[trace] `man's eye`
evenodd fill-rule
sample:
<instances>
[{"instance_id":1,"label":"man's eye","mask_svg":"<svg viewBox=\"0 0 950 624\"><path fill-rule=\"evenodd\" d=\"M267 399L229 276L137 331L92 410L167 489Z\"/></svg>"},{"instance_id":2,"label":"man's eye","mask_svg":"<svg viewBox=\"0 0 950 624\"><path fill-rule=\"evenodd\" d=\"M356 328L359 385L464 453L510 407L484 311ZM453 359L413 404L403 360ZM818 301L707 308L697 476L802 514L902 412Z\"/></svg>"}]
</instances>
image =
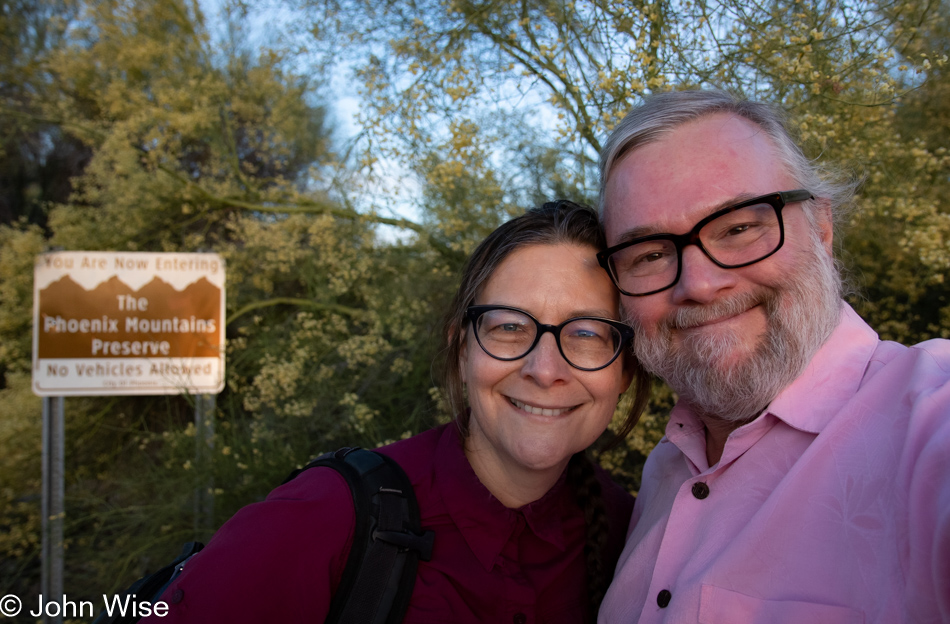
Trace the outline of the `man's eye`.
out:
<instances>
[{"instance_id":1,"label":"man's eye","mask_svg":"<svg viewBox=\"0 0 950 624\"><path fill-rule=\"evenodd\" d=\"M635 272L649 271L651 267L668 259L669 253L664 250L655 250L648 252L639 254L632 259L628 266L630 271Z\"/></svg>"},{"instance_id":2,"label":"man's eye","mask_svg":"<svg viewBox=\"0 0 950 624\"><path fill-rule=\"evenodd\" d=\"M639 263L651 263L659 260L663 258L666 254L659 252L653 252L643 256L636 261Z\"/></svg>"}]
</instances>

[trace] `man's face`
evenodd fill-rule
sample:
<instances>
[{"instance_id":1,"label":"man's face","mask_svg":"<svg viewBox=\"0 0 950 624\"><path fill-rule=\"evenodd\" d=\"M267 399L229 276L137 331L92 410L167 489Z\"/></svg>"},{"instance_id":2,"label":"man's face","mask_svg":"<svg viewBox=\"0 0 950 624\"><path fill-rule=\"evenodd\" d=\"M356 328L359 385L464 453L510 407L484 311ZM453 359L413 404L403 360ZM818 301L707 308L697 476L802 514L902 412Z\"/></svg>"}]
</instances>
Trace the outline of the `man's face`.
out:
<instances>
[{"instance_id":1,"label":"man's face","mask_svg":"<svg viewBox=\"0 0 950 624\"><path fill-rule=\"evenodd\" d=\"M831 217L822 211L816 215L816 229L808 222L802 202L784 207L785 243L775 254L755 264L737 269L719 268L693 244L683 249L681 277L673 287L652 295L622 298L626 316L637 329L636 352L646 367L666 380L679 394L702 413L728 420L751 419L797 376L837 322L839 301L831 254ZM636 236L654 233L686 233L704 217L717 210L751 197L798 188L776 156L770 139L756 125L730 114L717 114L683 125L657 142L639 148L624 156L611 170L605 191L606 208L605 223L609 246Z\"/></svg>"}]
</instances>

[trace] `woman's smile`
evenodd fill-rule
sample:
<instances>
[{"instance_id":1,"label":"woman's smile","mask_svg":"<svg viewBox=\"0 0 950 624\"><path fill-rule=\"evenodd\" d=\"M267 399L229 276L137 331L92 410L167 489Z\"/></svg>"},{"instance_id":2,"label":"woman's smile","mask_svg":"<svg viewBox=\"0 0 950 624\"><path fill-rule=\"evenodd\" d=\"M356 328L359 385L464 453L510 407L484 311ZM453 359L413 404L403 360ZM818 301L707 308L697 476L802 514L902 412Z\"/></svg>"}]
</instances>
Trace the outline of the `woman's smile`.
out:
<instances>
[{"instance_id":1,"label":"woman's smile","mask_svg":"<svg viewBox=\"0 0 950 624\"><path fill-rule=\"evenodd\" d=\"M534 415L549 416L557 416L575 410L579 405L567 407L544 407L532 405L518 400L511 397L507 397L510 403L517 408Z\"/></svg>"}]
</instances>

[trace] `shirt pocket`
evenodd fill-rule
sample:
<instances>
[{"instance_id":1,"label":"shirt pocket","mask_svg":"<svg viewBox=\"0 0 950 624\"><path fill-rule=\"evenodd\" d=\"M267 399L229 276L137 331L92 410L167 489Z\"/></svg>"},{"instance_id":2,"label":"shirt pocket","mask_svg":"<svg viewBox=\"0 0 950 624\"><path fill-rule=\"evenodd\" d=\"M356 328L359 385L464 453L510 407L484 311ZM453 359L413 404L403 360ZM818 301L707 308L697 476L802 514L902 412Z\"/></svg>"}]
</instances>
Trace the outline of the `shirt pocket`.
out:
<instances>
[{"instance_id":1,"label":"shirt pocket","mask_svg":"<svg viewBox=\"0 0 950 624\"><path fill-rule=\"evenodd\" d=\"M699 624L735 624L739 623L788 624L862 624L866 621L864 613L849 607L790 600L765 600L709 585L702 585L699 613Z\"/></svg>"}]
</instances>

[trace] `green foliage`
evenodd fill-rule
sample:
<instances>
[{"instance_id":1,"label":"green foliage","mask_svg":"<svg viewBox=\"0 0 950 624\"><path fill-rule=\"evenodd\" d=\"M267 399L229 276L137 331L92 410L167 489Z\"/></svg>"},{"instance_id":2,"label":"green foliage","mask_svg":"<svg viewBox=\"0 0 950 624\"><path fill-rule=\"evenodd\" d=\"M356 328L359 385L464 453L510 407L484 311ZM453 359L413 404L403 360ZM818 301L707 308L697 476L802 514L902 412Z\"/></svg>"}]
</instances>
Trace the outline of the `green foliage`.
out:
<instances>
[{"instance_id":1,"label":"green foliage","mask_svg":"<svg viewBox=\"0 0 950 624\"><path fill-rule=\"evenodd\" d=\"M361 132L344 159L332 152L319 96L322 66L304 75L299 47L250 53L236 42L251 5L234 5L229 43L212 43L197 3L186 0L110 0L106 2L8 3L0 17L0 46L11 51L0 67L0 400L0 593L35 594L39 573L40 401L29 392L32 262L46 248L217 252L227 260L227 384L218 402L210 462L197 461L193 402L187 397L69 398L67 411L67 590L77 600L113 590L172 558L181 542L207 533L194 525L194 489L213 482L216 524L266 493L312 455L346 444L372 446L407 436L445 418L433 380L433 353L440 314L452 292L465 256L497 223L556 196L591 202L597 196L596 155L607 132L642 95L665 88L714 84L783 106L811 155L835 170L865 179L847 230L838 234L839 252L862 293L853 303L883 336L907 342L950 334L948 179L948 8L940 3L675 1L671 2L441 0L304 3L307 45L352 62L362 91ZM627 442L601 459L630 490L638 490L643 460L660 438L675 397L658 383L649 409ZM393 207L416 209L419 221L390 216Z\"/></svg>"},{"instance_id":2,"label":"green foliage","mask_svg":"<svg viewBox=\"0 0 950 624\"><path fill-rule=\"evenodd\" d=\"M925 2L890 3L867 0L805 2L790 0L750 3L737 0L628 2L606 0L451 0L388 1L338 0L330 14L337 25L370 59L356 62L363 87L364 164L388 158L417 173L426 192L422 208L440 223L459 224L477 214L464 199L500 195L497 206L558 192L575 199L591 199L597 194L596 161L605 134L645 94L672 88L715 85L785 108L810 157L820 158L832 176L865 180L846 229L838 233L838 252L860 293L850 300L883 337L908 342L950 334L950 303L944 279L950 259L950 220L947 201L947 97L948 12L945 4ZM630 441L626 460L619 451L604 459L635 488L642 459L661 434L671 396L662 390ZM462 158L431 158L445 144L489 145L491 156L470 164ZM517 160L525 145L547 157ZM446 170L460 187L449 187L434 177ZM326 11L327 3L303 3L314 11ZM459 205L455 221L444 213Z\"/></svg>"},{"instance_id":3,"label":"green foliage","mask_svg":"<svg viewBox=\"0 0 950 624\"><path fill-rule=\"evenodd\" d=\"M24 217L30 223L45 225L47 202L66 200L70 191L69 178L81 172L90 155L89 150L79 141L61 132L55 123L36 114L50 87L50 75L44 66L50 51L61 45L67 22L75 15L75 6L70 0L37 2L30 0L9 0L0 4L0 224L10 225Z\"/></svg>"},{"instance_id":4,"label":"green foliage","mask_svg":"<svg viewBox=\"0 0 950 624\"><path fill-rule=\"evenodd\" d=\"M25 581L38 578L39 569L40 533L39 494L41 486L41 463L40 400L30 392L31 379L28 371L14 372L5 373L5 387L0 388L0 401L4 406L4 418L0 420L0 448L4 449L0 476L0 571L5 590L15 587L28 587ZM19 583L13 584L7 579L19 579Z\"/></svg>"},{"instance_id":5,"label":"green foliage","mask_svg":"<svg viewBox=\"0 0 950 624\"><path fill-rule=\"evenodd\" d=\"M330 198L331 180L340 167L330 149L323 108L314 104L317 85L305 79L277 52L218 54L213 51L197 6L177 0L130 0L77 5L78 16L61 43L44 51L40 69L45 91L18 112L85 146L91 156L64 200L49 207L47 229L23 221L0 227L0 369L5 412L0 435L0 514L3 593L35 594L39 573L39 400L31 394L29 380L33 258L51 246L86 250L217 251L228 261L228 366L225 392L218 396L211 462L197 461L194 406L188 397L67 398L66 405L66 586L71 599L91 598L120 587L172 557L184 540L208 537L206 528L194 524L194 490L212 482L217 525L248 502L261 499L293 469L318 453L349 443L371 446L425 429L433 423L430 340L462 257L419 225L356 211ZM375 229L377 223L407 227L421 236L398 243L381 243Z\"/></svg>"}]
</instances>

